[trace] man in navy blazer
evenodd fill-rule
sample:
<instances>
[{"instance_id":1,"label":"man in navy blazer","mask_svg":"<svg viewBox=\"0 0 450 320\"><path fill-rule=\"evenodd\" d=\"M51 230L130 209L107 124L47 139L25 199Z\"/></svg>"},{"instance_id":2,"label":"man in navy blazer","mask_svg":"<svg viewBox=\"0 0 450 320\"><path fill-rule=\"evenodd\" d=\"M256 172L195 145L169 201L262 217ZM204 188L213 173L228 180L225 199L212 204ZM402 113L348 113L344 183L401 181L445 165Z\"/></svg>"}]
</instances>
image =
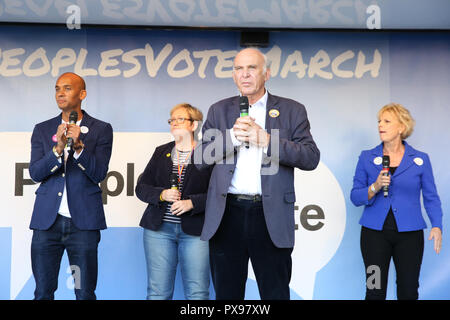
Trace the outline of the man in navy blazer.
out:
<instances>
[{"instance_id":1,"label":"man in navy blazer","mask_svg":"<svg viewBox=\"0 0 450 320\"><path fill-rule=\"evenodd\" d=\"M202 160L201 165L214 165L210 181L207 198L205 222L201 238L210 241L210 254L212 277L217 299L244 299L248 268L248 262L250 258L255 274L261 299L290 299L289 286L292 264L291 255L294 244L294 205L295 201L294 178L294 168L305 170L314 170L319 163L320 153L310 133L310 127L305 108L302 104L292 100L272 95L265 89L265 83L270 76L266 58L258 49L248 48L239 52L234 61L233 78L242 96L247 96L250 104L249 116L240 116L239 96L221 100L210 107L207 118L203 126L202 159L193 159L197 164Z\"/></svg>"},{"instance_id":2,"label":"man in navy blazer","mask_svg":"<svg viewBox=\"0 0 450 320\"><path fill-rule=\"evenodd\" d=\"M99 184L106 176L111 155L113 135L111 125L89 116L81 107L81 102L86 96L85 80L73 73L65 73L58 78L55 88L56 102L62 113L56 117L36 125L31 138L31 158L29 170L31 178L41 184L36 191L36 197L30 227L33 231L31 253L33 274L36 282L35 299L53 299L57 284L60 262L64 251L66 249L75 282L76 299L96 299L95 292L97 280L97 249L100 238L100 230L106 228L101 192ZM74 124L69 122L69 114L74 111L78 114L78 121ZM72 148L66 147L69 137L73 142Z\"/></svg>"}]
</instances>

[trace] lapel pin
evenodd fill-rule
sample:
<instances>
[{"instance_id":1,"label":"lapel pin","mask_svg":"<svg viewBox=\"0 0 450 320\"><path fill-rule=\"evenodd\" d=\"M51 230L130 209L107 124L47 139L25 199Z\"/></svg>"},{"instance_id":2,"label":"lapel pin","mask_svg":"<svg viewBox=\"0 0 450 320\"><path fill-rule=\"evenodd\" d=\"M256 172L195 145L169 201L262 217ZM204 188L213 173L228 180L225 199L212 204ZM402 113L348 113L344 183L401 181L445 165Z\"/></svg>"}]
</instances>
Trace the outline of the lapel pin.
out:
<instances>
[{"instance_id":1,"label":"lapel pin","mask_svg":"<svg viewBox=\"0 0 450 320\"><path fill-rule=\"evenodd\" d=\"M419 157L415 157L413 161L419 166L422 166L423 164L423 159Z\"/></svg>"},{"instance_id":2,"label":"lapel pin","mask_svg":"<svg viewBox=\"0 0 450 320\"><path fill-rule=\"evenodd\" d=\"M171 153L167 153L166 156L167 158L171 157Z\"/></svg>"},{"instance_id":3,"label":"lapel pin","mask_svg":"<svg viewBox=\"0 0 450 320\"><path fill-rule=\"evenodd\" d=\"M89 128L85 126L81 126L80 131L82 132L80 133L87 134L89 132Z\"/></svg>"},{"instance_id":4,"label":"lapel pin","mask_svg":"<svg viewBox=\"0 0 450 320\"><path fill-rule=\"evenodd\" d=\"M276 109L271 109L269 112L269 116L273 118L275 118L279 116L280 114L280 112Z\"/></svg>"},{"instance_id":5,"label":"lapel pin","mask_svg":"<svg viewBox=\"0 0 450 320\"><path fill-rule=\"evenodd\" d=\"M382 157L381 157L377 156L379 157L374 158L373 163L376 165L381 165L382 163Z\"/></svg>"},{"instance_id":6,"label":"lapel pin","mask_svg":"<svg viewBox=\"0 0 450 320\"><path fill-rule=\"evenodd\" d=\"M57 138L56 134L52 136L52 140L53 142L57 142Z\"/></svg>"}]
</instances>

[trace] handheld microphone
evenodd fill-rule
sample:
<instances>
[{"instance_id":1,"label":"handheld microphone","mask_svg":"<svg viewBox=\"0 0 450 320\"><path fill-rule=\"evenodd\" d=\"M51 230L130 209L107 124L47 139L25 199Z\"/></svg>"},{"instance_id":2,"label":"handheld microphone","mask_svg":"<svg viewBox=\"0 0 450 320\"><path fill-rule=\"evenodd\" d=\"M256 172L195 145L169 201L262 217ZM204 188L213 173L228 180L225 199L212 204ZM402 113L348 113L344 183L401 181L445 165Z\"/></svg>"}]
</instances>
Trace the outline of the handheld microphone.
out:
<instances>
[{"instance_id":1,"label":"handheld microphone","mask_svg":"<svg viewBox=\"0 0 450 320\"><path fill-rule=\"evenodd\" d=\"M75 124L77 122L78 118L78 113L76 111L72 111L69 116L69 124ZM73 144L73 138L70 138L70 136L67 140L67 146L70 148L68 149L72 148Z\"/></svg>"},{"instance_id":2,"label":"handheld microphone","mask_svg":"<svg viewBox=\"0 0 450 320\"><path fill-rule=\"evenodd\" d=\"M177 174L173 173L170 176L170 180L169 178L170 184L170 189L177 190L179 189L178 184L178 178Z\"/></svg>"},{"instance_id":3,"label":"handheld microphone","mask_svg":"<svg viewBox=\"0 0 450 320\"><path fill-rule=\"evenodd\" d=\"M170 176L169 180L170 182L170 189L173 190L179 190L178 179L178 175L175 173L171 173Z\"/></svg>"},{"instance_id":4,"label":"handheld microphone","mask_svg":"<svg viewBox=\"0 0 450 320\"><path fill-rule=\"evenodd\" d=\"M240 117L248 116L249 114L249 104L248 97L246 96L240 96L239 104L240 112ZM244 142L244 144L247 149L249 148L249 144L248 142Z\"/></svg>"},{"instance_id":5,"label":"handheld microphone","mask_svg":"<svg viewBox=\"0 0 450 320\"><path fill-rule=\"evenodd\" d=\"M382 159L383 173L384 176L388 176L389 174L390 158L388 155L384 155ZM383 186L383 193L384 197L386 197L388 196L388 192L389 186Z\"/></svg>"}]
</instances>

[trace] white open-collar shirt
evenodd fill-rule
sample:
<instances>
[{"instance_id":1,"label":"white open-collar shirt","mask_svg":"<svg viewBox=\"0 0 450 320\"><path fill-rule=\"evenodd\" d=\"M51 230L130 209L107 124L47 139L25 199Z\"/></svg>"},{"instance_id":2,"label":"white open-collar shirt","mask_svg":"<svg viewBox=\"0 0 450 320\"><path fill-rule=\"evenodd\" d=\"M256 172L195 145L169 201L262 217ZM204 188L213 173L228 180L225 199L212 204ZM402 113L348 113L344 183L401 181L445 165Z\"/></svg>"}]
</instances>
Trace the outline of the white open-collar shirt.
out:
<instances>
[{"instance_id":1,"label":"white open-collar shirt","mask_svg":"<svg viewBox=\"0 0 450 320\"><path fill-rule=\"evenodd\" d=\"M249 148L246 148L244 144L236 139L233 129L231 129L231 135L234 146L238 147L237 160L236 166L228 192L233 194L260 195L262 194L261 185L261 169L262 157L264 148L249 144ZM265 128L266 112L268 93L266 89L265 94L255 103L249 107L249 114L261 128Z\"/></svg>"}]
</instances>

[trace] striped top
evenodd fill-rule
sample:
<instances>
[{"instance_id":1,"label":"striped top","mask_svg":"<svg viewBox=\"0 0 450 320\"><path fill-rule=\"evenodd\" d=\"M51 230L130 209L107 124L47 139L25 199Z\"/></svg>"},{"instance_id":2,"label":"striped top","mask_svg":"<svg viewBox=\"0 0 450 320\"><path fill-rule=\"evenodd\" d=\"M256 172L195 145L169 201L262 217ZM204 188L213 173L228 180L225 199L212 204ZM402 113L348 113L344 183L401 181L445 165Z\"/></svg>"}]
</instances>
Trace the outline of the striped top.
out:
<instances>
[{"instance_id":1,"label":"striped top","mask_svg":"<svg viewBox=\"0 0 450 320\"><path fill-rule=\"evenodd\" d=\"M181 178L178 174L178 161L176 152L172 152L172 163L173 161L172 173L176 174L179 178L179 184L178 188L182 194L184 182L184 178L187 166L190 162L190 158L189 160L188 157L192 151L178 151L179 158L180 164L180 170L183 165L183 169L181 173ZM172 202L165 202L166 208L163 218L163 221L168 222L177 223L181 223L181 217L173 215L170 209Z\"/></svg>"}]
</instances>

